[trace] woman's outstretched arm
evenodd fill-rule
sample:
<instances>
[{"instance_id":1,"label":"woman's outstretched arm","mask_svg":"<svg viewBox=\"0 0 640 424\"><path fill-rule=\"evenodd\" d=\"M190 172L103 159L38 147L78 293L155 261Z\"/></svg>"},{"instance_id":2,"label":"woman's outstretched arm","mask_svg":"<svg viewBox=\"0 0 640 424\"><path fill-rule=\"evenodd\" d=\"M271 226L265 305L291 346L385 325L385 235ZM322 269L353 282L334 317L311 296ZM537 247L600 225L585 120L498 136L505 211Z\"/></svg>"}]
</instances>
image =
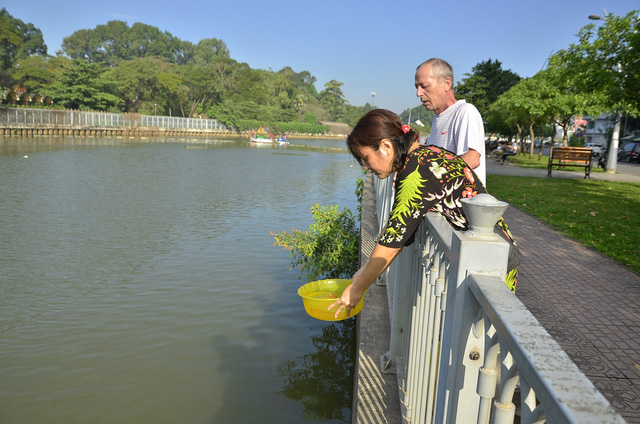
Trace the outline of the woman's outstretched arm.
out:
<instances>
[{"instance_id":1,"label":"woman's outstretched arm","mask_svg":"<svg viewBox=\"0 0 640 424\"><path fill-rule=\"evenodd\" d=\"M368 261L366 261L354 275L352 279L352 283L344 290L340 298L329 306L328 310L332 310L337 306L339 306L334 316L337 318L341 311L347 307L347 316L350 316L350 310L356 306L366 291L376 279L391 263L395 259L403 248L390 248L377 244Z\"/></svg>"}]
</instances>

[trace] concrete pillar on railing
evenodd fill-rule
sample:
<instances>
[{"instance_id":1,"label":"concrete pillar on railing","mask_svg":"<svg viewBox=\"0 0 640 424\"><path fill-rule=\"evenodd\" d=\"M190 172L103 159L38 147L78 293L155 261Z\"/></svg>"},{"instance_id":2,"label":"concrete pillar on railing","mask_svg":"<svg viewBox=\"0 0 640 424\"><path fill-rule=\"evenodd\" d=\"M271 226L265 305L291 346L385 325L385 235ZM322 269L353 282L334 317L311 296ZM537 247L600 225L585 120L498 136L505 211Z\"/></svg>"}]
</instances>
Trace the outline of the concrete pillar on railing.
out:
<instances>
[{"instance_id":1,"label":"concrete pillar on railing","mask_svg":"<svg viewBox=\"0 0 640 424\"><path fill-rule=\"evenodd\" d=\"M487 194L480 194L470 199L462 199L463 208L470 226L469 230L464 232L454 232L451 247L450 268L447 289L446 315L442 340L442 352L439 375L447 377L438 382L438 399L445 402L445 410L439 408L435 422L475 422L479 413L480 398L476 391L478 382L478 375L484 361L484 334L478 334L472 330L478 321L479 306L467 289L466 280L470 271L481 272L500 276L504 281L506 274L510 244L494 232L495 225L508 206L506 202L501 202Z\"/></svg>"}]
</instances>

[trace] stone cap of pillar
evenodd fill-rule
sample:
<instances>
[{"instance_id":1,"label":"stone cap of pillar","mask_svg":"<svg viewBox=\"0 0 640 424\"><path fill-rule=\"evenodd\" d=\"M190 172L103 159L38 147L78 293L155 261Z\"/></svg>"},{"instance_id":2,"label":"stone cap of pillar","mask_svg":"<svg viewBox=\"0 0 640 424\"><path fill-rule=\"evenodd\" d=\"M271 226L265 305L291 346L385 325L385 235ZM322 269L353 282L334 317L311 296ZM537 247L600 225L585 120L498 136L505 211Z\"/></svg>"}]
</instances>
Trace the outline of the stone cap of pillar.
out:
<instances>
[{"instance_id":1,"label":"stone cap of pillar","mask_svg":"<svg viewBox=\"0 0 640 424\"><path fill-rule=\"evenodd\" d=\"M469 228L468 235L474 235L486 238L494 235L494 226L506 210L509 204L505 202L497 200L493 195L482 193L470 198L461 199L463 209L466 217L469 223Z\"/></svg>"}]
</instances>

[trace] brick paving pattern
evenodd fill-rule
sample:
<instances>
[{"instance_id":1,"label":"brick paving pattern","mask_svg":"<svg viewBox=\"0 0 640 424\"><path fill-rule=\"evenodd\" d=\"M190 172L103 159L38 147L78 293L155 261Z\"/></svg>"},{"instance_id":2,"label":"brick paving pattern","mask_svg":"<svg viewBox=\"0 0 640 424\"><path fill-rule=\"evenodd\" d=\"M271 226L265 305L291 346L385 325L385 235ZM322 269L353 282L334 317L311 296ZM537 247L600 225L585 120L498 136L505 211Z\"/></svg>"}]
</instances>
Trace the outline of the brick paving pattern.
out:
<instances>
[{"instance_id":1,"label":"brick paving pattern","mask_svg":"<svg viewBox=\"0 0 640 424\"><path fill-rule=\"evenodd\" d=\"M519 298L617 411L629 423L640 423L640 373L633 363L640 364L640 277L613 260L556 232L549 226L511 205L504 215L523 254L516 294Z\"/></svg>"}]
</instances>

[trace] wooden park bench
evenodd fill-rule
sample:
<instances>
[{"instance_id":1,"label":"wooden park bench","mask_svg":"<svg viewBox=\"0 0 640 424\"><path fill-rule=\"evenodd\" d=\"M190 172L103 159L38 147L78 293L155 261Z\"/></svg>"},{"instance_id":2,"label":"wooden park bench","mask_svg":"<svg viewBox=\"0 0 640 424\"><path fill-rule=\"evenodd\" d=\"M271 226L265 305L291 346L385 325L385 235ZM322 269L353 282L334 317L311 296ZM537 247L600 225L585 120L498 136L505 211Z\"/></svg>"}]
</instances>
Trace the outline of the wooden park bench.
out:
<instances>
[{"instance_id":1,"label":"wooden park bench","mask_svg":"<svg viewBox=\"0 0 640 424\"><path fill-rule=\"evenodd\" d=\"M552 177L552 169L554 165L557 165L559 169L569 166L576 167L583 167L585 170L585 179L588 179L590 174L592 158L592 148L574 147L558 147L552 149L551 157L549 158L548 167L548 177Z\"/></svg>"}]
</instances>

